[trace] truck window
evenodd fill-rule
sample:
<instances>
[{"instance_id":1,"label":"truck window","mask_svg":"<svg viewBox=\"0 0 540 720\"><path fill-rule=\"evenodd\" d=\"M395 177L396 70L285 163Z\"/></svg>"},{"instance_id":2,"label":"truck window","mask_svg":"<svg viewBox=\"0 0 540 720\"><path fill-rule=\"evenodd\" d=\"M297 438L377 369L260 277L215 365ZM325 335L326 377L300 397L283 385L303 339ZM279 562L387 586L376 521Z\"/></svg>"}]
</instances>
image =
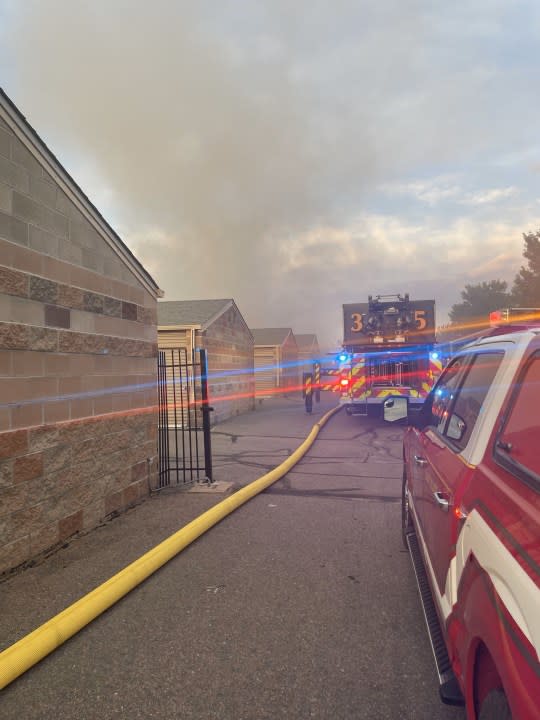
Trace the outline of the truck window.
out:
<instances>
[{"instance_id":1,"label":"truck window","mask_svg":"<svg viewBox=\"0 0 540 720\"><path fill-rule=\"evenodd\" d=\"M482 410L482 406L494 379L503 357L503 353L486 352L475 355L469 368L451 411L448 423L445 429L445 435L456 445L461 449L465 448Z\"/></svg>"},{"instance_id":2,"label":"truck window","mask_svg":"<svg viewBox=\"0 0 540 720\"><path fill-rule=\"evenodd\" d=\"M428 420L427 424L435 427L442 434L444 431L448 418L449 409L453 401L461 378L464 365L464 358L458 358L449 365L441 377L433 393L431 404L431 416Z\"/></svg>"},{"instance_id":3,"label":"truck window","mask_svg":"<svg viewBox=\"0 0 540 720\"><path fill-rule=\"evenodd\" d=\"M540 407L540 354L536 353L531 359L516 389L516 394L502 431L499 436L496 451L498 456L510 460L512 465L516 465L530 475L540 483L540 423L539 419Z\"/></svg>"}]
</instances>

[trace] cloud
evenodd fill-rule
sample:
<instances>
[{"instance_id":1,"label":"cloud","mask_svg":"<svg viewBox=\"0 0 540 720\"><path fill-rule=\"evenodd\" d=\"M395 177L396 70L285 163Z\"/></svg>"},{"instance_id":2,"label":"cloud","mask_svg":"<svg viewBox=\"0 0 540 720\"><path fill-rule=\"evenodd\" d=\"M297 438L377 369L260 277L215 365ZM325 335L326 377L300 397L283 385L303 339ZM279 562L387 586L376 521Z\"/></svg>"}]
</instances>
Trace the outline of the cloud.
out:
<instances>
[{"instance_id":1,"label":"cloud","mask_svg":"<svg viewBox=\"0 0 540 720\"><path fill-rule=\"evenodd\" d=\"M449 4L413 0L310 2L265 1L252 3L170 0L75 3L66 0L30 1L4 6L0 61L7 70L6 91L164 289L167 299L234 297L251 326L291 324L298 332L314 331L334 342L341 304L381 292L406 292L441 297L442 308L461 288L472 272L492 257L519 256L521 231L539 219L526 208L500 209L502 201L523 192L515 179L470 177L469 169L487 167L493 158L506 158L501 174L520 164L518 158L538 159L527 150L537 144L538 97L530 92L539 64L515 54L516 31L509 33L508 17L517 23L515 12L500 0L483 0L473 8L464 0ZM520 43L526 48L539 14L533 1L521 9ZM491 236L497 221L509 229L500 246ZM514 112L527 104L527 114Z\"/></svg>"},{"instance_id":2,"label":"cloud","mask_svg":"<svg viewBox=\"0 0 540 720\"><path fill-rule=\"evenodd\" d=\"M494 279L504 279L511 283L522 261L522 240L519 229L512 222L480 221L464 216L444 225L435 218L426 218L423 224L407 222L397 217L363 212L346 228L322 227L297 242L292 253L288 245L281 249L283 283L281 300L292 304L307 331L317 328L319 320L331 330L324 333L324 341L335 344L335 334L340 329L342 303L366 300L369 294L392 294L409 292L413 298L436 299L438 323L443 324L452 304L459 301L459 294L465 284Z\"/></svg>"},{"instance_id":3,"label":"cloud","mask_svg":"<svg viewBox=\"0 0 540 720\"><path fill-rule=\"evenodd\" d=\"M465 204L476 205L484 205L497 202L514 196L519 192L517 188L510 186L512 187L487 189L471 194L462 200Z\"/></svg>"},{"instance_id":4,"label":"cloud","mask_svg":"<svg viewBox=\"0 0 540 720\"><path fill-rule=\"evenodd\" d=\"M418 180L401 183L393 183L381 186L381 191L390 196L400 195L413 197L419 202L430 206L434 206L447 201L466 205L477 206L492 204L515 196L519 194L519 188L512 186L501 188L490 188L478 190L474 192L467 191L465 187L465 179L455 175L449 175L422 180Z\"/></svg>"},{"instance_id":5,"label":"cloud","mask_svg":"<svg viewBox=\"0 0 540 720\"><path fill-rule=\"evenodd\" d=\"M420 202L430 205L436 205L445 200L459 198L463 193L462 187L456 183L457 176L443 176L431 178L426 180L419 180L402 183L394 183L387 185L383 185L382 191L389 195L401 195L414 197Z\"/></svg>"},{"instance_id":6,"label":"cloud","mask_svg":"<svg viewBox=\"0 0 540 720\"><path fill-rule=\"evenodd\" d=\"M338 267L351 265L358 261L358 249L355 245L353 234L348 228L339 228L326 226L284 238L279 242L280 264L285 271L293 271L297 268L327 266L328 264Z\"/></svg>"}]
</instances>

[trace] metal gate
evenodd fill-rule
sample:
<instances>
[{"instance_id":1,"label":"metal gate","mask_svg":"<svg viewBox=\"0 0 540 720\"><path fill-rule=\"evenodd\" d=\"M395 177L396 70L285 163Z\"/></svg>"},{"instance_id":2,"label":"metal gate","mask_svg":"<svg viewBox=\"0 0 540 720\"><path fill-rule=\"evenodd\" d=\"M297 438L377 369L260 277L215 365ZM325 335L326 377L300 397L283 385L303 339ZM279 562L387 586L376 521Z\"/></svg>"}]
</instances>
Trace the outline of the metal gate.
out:
<instances>
[{"instance_id":1,"label":"metal gate","mask_svg":"<svg viewBox=\"0 0 540 720\"><path fill-rule=\"evenodd\" d=\"M207 358L205 349L196 350L189 353L185 347L160 350L158 354L158 400L159 408L158 433L159 455L158 489L197 482L212 482L212 466L209 412L214 408L209 407L208 397Z\"/></svg>"}]
</instances>

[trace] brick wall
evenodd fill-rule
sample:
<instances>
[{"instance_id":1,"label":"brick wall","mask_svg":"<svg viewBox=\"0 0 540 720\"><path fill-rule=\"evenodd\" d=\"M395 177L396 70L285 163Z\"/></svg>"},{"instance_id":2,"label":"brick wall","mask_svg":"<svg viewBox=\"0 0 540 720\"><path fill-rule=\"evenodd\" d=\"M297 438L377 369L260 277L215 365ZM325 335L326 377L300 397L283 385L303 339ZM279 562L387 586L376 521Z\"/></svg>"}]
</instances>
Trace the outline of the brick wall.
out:
<instances>
[{"instance_id":1,"label":"brick wall","mask_svg":"<svg viewBox=\"0 0 540 720\"><path fill-rule=\"evenodd\" d=\"M0 119L0 572L8 570L62 541L79 530L90 529L113 512L119 511L146 495L156 471L156 382L157 324L156 297L109 244L80 207L45 170L5 122Z\"/></svg>"},{"instance_id":2,"label":"brick wall","mask_svg":"<svg viewBox=\"0 0 540 720\"><path fill-rule=\"evenodd\" d=\"M254 409L255 380L254 375L254 352L253 339L238 310L233 306L224 313L206 330L202 334L197 332L196 345L207 348L210 380L209 385L209 399L214 411L210 416L213 424L247 411Z\"/></svg>"}]
</instances>

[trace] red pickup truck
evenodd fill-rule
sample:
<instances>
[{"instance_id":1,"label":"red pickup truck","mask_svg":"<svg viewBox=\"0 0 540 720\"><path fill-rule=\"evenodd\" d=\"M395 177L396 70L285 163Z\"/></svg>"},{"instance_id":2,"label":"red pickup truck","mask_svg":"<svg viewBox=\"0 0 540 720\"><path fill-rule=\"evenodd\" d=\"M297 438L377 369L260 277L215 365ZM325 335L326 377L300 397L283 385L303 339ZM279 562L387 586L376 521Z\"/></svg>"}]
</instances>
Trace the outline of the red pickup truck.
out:
<instances>
[{"instance_id":1,"label":"red pickup truck","mask_svg":"<svg viewBox=\"0 0 540 720\"><path fill-rule=\"evenodd\" d=\"M465 705L468 720L540 720L540 325L516 325L492 330L486 336L461 349L445 369L422 408L405 431L403 453L402 529L404 542L410 550L439 675L441 698L446 702ZM397 416L393 399L388 400L389 414Z\"/></svg>"}]
</instances>

